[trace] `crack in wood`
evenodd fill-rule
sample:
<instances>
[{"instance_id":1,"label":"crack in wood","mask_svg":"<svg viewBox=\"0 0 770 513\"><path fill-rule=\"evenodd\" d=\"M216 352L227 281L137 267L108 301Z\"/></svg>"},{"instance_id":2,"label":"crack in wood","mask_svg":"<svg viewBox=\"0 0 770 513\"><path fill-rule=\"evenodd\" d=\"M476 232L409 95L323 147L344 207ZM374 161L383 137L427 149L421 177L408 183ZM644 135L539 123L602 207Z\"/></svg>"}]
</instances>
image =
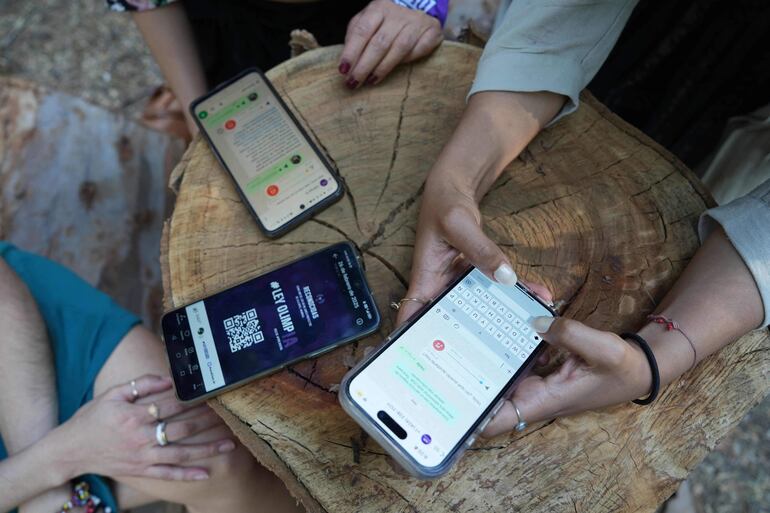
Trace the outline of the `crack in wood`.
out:
<instances>
[{"instance_id":1,"label":"crack in wood","mask_svg":"<svg viewBox=\"0 0 770 513\"><path fill-rule=\"evenodd\" d=\"M361 245L361 250L365 252L369 249L376 245L379 239L383 237L388 224L392 223L397 216L403 211L408 209L414 204L424 191L425 183L423 182L415 193L408 197L393 209L389 214L378 226L378 228L370 238Z\"/></svg>"},{"instance_id":2,"label":"crack in wood","mask_svg":"<svg viewBox=\"0 0 770 513\"><path fill-rule=\"evenodd\" d=\"M294 369L292 365L286 368L289 373L297 377L307 383L329 394L336 395L336 393L323 386L322 385L311 380L310 379Z\"/></svg>"},{"instance_id":3,"label":"crack in wood","mask_svg":"<svg viewBox=\"0 0 770 513\"><path fill-rule=\"evenodd\" d=\"M315 452L305 445L297 440L284 434L279 432L262 421L256 418L256 422L273 433L274 433L273 438L279 440L283 440L291 442L299 446L309 453L317 460L321 462L328 463L329 460L325 461L318 457ZM252 423L252 431L254 425Z\"/></svg>"},{"instance_id":4,"label":"crack in wood","mask_svg":"<svg viewBox=\"0 0 770 513\"><path fill-rule=\"evenodd\" d=\"M401 102L394 141L389 165L383 186L375 204L373 211L376 212L379 206L384 194L387 189L396 160L398 155L402 124L404 117L405 108L409 93L413 65L410 65L407 72L405 91Z\"/></svg>"},{"instance_id":5,"label":"crack in wood","mask_svg":"<svg viewBox=\"0 0 770 513\"><path fill-rule=\"evenodd\" d=\"M393 275L397 278L404 288L405 290L408 289L408 281L395 266L385 259L385 258L369 249L364 252L373 257L382 263L386 268L390 270Z\"/></svg>"},{"instance_id":6,"label":"crack in wood","mask_svg":"<svg viewBox=\"0 0 770 513\"><path fill-rule=\"evenodd\" d=\"M388 457L389 455L385 453L369 450L370 449L360 448L359 450L365 453L384 457ZM345 444L340 442L336 442L331 440L323 440L326 442L334 445L353 450L353 446Z\"/></svg>"}]
</instances>

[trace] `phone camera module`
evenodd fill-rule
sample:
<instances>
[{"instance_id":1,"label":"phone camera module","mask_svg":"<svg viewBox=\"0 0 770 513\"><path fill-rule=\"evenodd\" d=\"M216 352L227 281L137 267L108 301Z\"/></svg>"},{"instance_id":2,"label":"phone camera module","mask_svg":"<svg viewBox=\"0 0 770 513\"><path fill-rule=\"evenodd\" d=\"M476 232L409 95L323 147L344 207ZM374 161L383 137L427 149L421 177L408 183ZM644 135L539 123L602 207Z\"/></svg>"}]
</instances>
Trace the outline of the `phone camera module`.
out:
<instances>
[{"instance_id":1,"label":"phone camera module","mask_svg":"<svg viewBox=\"0 0 770 513\"><path fill-rule=\"evenodd\" d=\"M249 102L250 101L252 102L257 100L258 96L259 95L255 92L253 92L248 95Z\"/></svg>"}]
</instances>

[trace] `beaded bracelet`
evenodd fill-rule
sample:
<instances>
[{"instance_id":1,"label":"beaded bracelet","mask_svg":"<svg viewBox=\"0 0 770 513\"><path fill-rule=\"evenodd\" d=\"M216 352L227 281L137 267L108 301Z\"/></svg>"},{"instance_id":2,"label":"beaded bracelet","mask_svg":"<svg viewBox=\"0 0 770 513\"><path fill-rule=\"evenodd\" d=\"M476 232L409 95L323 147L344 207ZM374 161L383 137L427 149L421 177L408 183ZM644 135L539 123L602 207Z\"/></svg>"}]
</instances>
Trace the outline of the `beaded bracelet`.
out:
<instances>
[{"instance_id":1,"label":"beaded bracelet","mask_svg":"<svg viewBox=\"0 0 770 513\"><path fill-rule=\"evenodd\" d=\"M85 513L95 513L101 509L103 505L101 500L97 496L90 494L88 482L80 482L74 487L72 496L56 513L67 513L76 507L85 507ZM105 508L105 513L110 513L110 508Z\"/></svg>"}]
</instances>

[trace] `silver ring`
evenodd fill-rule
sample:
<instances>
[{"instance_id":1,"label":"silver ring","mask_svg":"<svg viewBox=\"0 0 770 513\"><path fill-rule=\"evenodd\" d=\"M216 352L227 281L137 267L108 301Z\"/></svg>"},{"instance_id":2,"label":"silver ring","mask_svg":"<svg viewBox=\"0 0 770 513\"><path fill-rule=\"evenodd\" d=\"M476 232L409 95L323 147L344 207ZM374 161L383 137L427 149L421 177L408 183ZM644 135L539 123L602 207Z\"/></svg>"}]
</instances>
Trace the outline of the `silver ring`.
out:
<instances>
[{"instance_id":1,"label":"silver ring","mask_svg":"<svg viewBox=\"0 0 770 513\"><path fill-rule=\"evenodd\" d=\"M131 391L132 398L135 400L139 397L139 392L136 386L136 381L131 379L130 383Z\"/></svg>"},{"instance_id":2,"label":"silver ring","mask_svg":"<svg viewBox=\"0 0 770 513\"><path fill-rule=\"evenodd\" d=\"M515 427L515 431L521 432L527 428L527 422L523 419L521 414L513 399L510 400L510 401L515 411L517 416L518 422Z\"/></svg>"},{"instance_id":3,"label":"silver ring","mask_svg":"<svg viewBox=\"0 0 770 513\"><path fill-rule=\"evenodd\" d=\"M156 440L159 446L165 446L169 444L165 430L166 426L166 422L162 421L156 425L156 433L155 431Z\"/></svg>"}]
</instances>

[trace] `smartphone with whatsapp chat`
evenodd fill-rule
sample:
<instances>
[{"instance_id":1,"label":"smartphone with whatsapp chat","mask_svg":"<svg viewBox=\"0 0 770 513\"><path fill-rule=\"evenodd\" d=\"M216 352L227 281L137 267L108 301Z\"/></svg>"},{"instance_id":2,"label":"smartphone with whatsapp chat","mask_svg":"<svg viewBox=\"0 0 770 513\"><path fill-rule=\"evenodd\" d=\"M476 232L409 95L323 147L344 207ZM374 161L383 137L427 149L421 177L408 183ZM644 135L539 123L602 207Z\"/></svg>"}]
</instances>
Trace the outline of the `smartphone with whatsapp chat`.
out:
<instances>
[{"instance_id":1,"label":"smartphone with whatsapp chat","mask_svg":"<svg viewBox=\"0 0 770 513\"><path fill-rule=\"evenodd\" d=\"M373 333L380 325L380 316L366 281L362 259L353 244L340 242L220 292L170 311L161 318L162 334L178 399L185 401L202 400L279 370L302 360L316 357L339 346Z\"/></svg>"},{"instance_id":2,"label":"smartphone with whatsapp chat","mask_svg":"<svg viewBox=\"0 0 770 513\"><path fill-rule=\"evenodd\" d=\"M411 474L420 478L435 478L447 472L497 412L516 383L531 367L545 343L529 324L533 317L557 315L554 311L524 285L505 286L491 280L475 267L465 272L447 289L386 339L384 344L362 361L345 376L340 387L339 400L344 409L399 463Z\"/></svg>"},{"instance_id":3,"label":"smartphone with whatsapp chat","mask_svg":"<svg viewBox=\"0 0 770 513\"><path fill-rule=\"evenodd\" d=\"M340 198L343 194L343 188L337 174L288 108L266 76L256 68L250 68L192 103L190 110L203 136L209 144L221 166L230 174L243 201L256 220L259 227L267 237L278 237Z\"/></svg>"}]
</instances>

